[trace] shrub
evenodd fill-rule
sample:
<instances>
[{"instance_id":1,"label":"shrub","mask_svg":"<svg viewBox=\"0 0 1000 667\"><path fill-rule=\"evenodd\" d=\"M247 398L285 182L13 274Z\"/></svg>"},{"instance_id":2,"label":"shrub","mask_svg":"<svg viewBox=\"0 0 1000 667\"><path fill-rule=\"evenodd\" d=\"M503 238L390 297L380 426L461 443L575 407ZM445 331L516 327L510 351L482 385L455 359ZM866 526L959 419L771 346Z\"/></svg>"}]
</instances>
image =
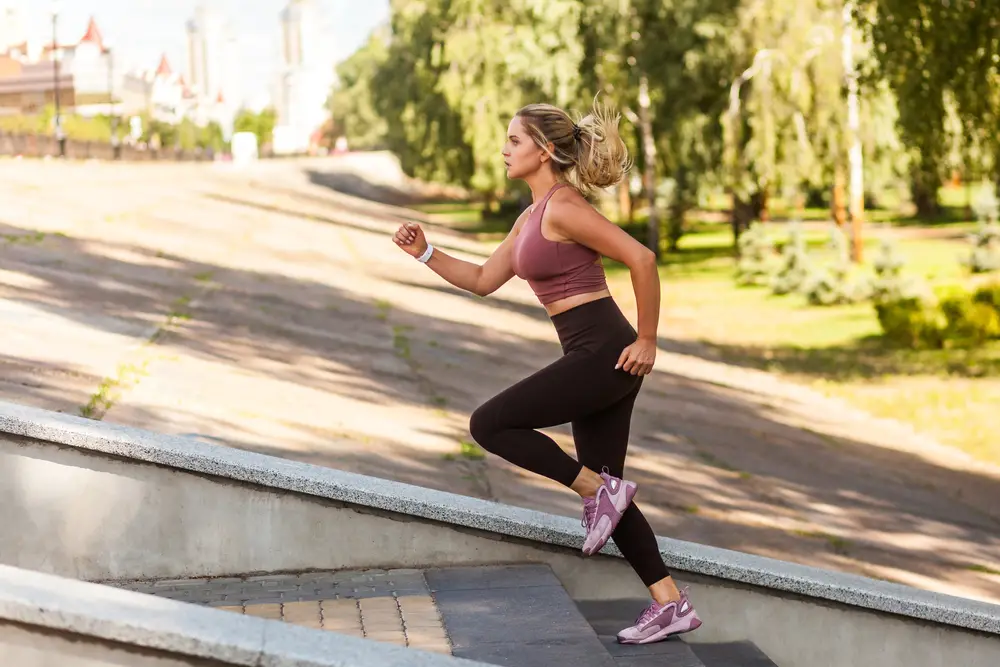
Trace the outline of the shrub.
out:
<instances>
[{"instance_id":1,"label":"shrub","mask_svg":"<svg viewBox=\"0 0 1000 667\"><path fill-rule=\"evenodd\" d=\"M907 286L902 277L902 268L905 262L904 258L899 254L895 245L890 240L883 240L880 246L880 250L873 263L875 278L872 285L872 299L876 302L884 302L896 300L903 297Z\"/></svg>"},{"instance_id":2,"label":"shrub","mask_svg":"<svg viewBox=\"0 0 1000 667\"><path fill-rule=\"evenodd\" d=\"M789 294L799 289L810 273L810 265L800 227L797 223L792 223L789 233L789 238L782 249L780 265L771 282L772 293L779 295Z\"/></svg>"},{"instance_id":3,"label":"shrub","mask_svg":"<svg viewBox=\"0 0 1000 667\"><path fill-rule=\"evenodd\" d=\"M979 287L973 296L973 300L978 303L984 303L989 305L995 309L1000 314L1000 282L988 284Z\"/></svg>"},{"instance_id":4,"label":"shrub","mask_svg":"<svg viewBox=\"0 0 1000 667\"><path fill-rule=\"evenodd\" d=\"M1000 269L1000 227L997 223L980 221L976 232L970 236L970 242L973 246L968 256L960 260L962 264L966 266L974 273L984 273Z\"/></svg>"},{"instance_id":5,"label":"shrub","mask_svg":"<svg viewBox=\"0 0 1000 667\"><path fill-rule=\"evenodd\" d=\"M886 339L894 344L912 348L972 347L980 346L993 339L1000 339L1000 283L982 286L973 293L961 287L950 287L939 290L937 295L918 295L912 294L876 302L875 308Z\"/></svg>"},{"instance_id":6,"label":"shrub","mask_svg":"<svg viewBox=\"0 0 1000 667\"><path fill-rule=\"evenodd\" d=\"M834 228L831 233L831 242L835 256L834 262L829 266L814 273L803 283L802 290L810 304L822 306L857 303L869 299L872 293L871 283L859 274L849 258L847 241L842 231L838 228Z\"/></svg>"},{"instance_id":7,"label":"shrub","mask_svg":"<svg viewBox=\"0 0 1000 667\"><path fill-rule=\"evenodd\" d=\"M939 348L943 345L945 324L935 305L924 298L913 296L877 303L875 306L878 318L886 339L892 344L915 349L928 348Z\"/></svg>"},{"instance_id":8,"label":"shrub","mask_svg":"<svg viewBox=\"0 0 1000 667\"><path fill-rule=\"evenodd\" d=\"M968 256L959 260L961 263L969 268L972 273L983 273L1000 269L1000 225L998 221L998 203L992 187L986 187L977 198L973 205L978 221L977 231L968 238L973 247Z\"/></svg>"},{"instance_id":9,"label":"shrub","mask_svg":"<svg viewBox=\"0 0 1000 667\"><path fill-rule=\"evenodd\" d=\"M975 301L972 293L963 292L952 294L941 299L939 307L946 321L943 336L948 345L961 347L980 346L988 340L1000 336L1000 313L989 304Z\"/></svg>"},{"instance_id":10,"label":"shrub","mask_svg":"<svg viewBox=\"0 0 1000 667\"><path fill-rule=\"evenodd\" d=\"M773 244L764 225L759 223L752 226L740 236L738 245L740 256L737 266L736 282L740 285L767 285L773 272L774 258L774 251Z\"/></svg>"}]
</instances>

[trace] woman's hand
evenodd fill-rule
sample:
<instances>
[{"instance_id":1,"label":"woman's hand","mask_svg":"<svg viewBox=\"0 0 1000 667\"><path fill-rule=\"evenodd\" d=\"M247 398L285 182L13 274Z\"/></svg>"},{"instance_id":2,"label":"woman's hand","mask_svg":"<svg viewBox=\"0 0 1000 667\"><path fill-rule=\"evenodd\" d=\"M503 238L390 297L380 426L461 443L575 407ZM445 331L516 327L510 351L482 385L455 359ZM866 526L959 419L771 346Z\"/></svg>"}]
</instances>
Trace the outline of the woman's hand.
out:
<instances>
[{"instance_id":1,"label":"woman's hand","mask_svg":"<svg viewBox=\"0 0 1000 667\"><path fill-rule=\"evenodd\" d=\"M428 245L424 233L419 224L411 222L401 225L393 237L393 241L406 252L413 257L418 258L426 251Z\"/></svg>"},{"instance_id":2,"label":"woman's hand","mask_svg":"<svg viewBox=\"0 0 1000 667\"><path fill-rule=\"evenodd\" d=\"M655 342L647 339L638 339L632 344L625 348L621 354L615 368L624 370L632 375L643 376L651 372L655 361L657 347Z\"/></svg>"}]
</instances>

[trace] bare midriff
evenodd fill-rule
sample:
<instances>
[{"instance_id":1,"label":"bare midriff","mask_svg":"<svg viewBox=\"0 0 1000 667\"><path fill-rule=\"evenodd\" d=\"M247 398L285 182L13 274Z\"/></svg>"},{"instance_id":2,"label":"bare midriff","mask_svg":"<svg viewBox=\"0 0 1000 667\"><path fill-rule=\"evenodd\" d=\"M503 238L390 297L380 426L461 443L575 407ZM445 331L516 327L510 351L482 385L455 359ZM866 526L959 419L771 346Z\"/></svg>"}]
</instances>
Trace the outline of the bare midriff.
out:
<instances>
[{"instance_id":1,"label":"bare midriff","mask_svg":"<svg viewBox=\"0 0 1000 667\"><path fill-rule=\"evenodd\" d=\"M545 305L546 311L550 317L561 313L586 303L611 296L608 289L598 291L572 295Z\"/></svg>"}]
</instances>

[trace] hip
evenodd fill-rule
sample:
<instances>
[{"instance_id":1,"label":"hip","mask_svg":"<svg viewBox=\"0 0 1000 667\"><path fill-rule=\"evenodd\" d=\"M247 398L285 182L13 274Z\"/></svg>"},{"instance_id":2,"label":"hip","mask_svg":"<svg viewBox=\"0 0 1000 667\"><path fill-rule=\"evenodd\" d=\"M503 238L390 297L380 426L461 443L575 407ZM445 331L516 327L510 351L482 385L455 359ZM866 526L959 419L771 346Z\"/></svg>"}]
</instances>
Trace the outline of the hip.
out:
<instances>
[{"instance_id":1,"label":"hip","mask_svg":"<svg viewBox=\"0 0 1000 667\"><path fill-rule=\"evenodd\" d=\"M551 316L554 325L564 353L579 351L596 353L609 347L617 349L616 356L625 347L633 343L638 334L621 311L612 297L610 295L588 301Z\"/></svg>"}]
</instances>

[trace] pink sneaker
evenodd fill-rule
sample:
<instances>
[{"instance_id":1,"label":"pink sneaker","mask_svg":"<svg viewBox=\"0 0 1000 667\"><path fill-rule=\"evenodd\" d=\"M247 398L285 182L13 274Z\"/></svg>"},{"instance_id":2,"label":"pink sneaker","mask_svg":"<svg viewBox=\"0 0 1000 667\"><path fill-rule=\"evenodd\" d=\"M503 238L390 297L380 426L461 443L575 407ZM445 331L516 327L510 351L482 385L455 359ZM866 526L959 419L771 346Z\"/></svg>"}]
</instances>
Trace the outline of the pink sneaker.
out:
<instances>
[{"instance_id":1,"label":"pink sneaker","mask_svg":"<svg viewBox=\"0 0 1000 667\"><path fill-rule=\"evenodd\" d=\"M594 498L583 498L584 511L581 525L587 530L582 552L589 556L600 550L611 536L628 506L631 502L637 490L637 484L612 476L602 471L601 476L605 483L598 489Z\"/></svg>"},{"instance_id":2,"label":"pink sneaker","mask_svg":"<svg viewBox=\"0 0 1000 667\"><path fill-rule=\"evenodd\" d=\"M694 630L701 626L702 622L690 602L685 588L681 593L680 599L661 606L655 600L642 612L633 626L623 629L617 636L618 642L624 644L644 644L662 641L673 635L680 634Z\"/></svg>"}]
</instances>

